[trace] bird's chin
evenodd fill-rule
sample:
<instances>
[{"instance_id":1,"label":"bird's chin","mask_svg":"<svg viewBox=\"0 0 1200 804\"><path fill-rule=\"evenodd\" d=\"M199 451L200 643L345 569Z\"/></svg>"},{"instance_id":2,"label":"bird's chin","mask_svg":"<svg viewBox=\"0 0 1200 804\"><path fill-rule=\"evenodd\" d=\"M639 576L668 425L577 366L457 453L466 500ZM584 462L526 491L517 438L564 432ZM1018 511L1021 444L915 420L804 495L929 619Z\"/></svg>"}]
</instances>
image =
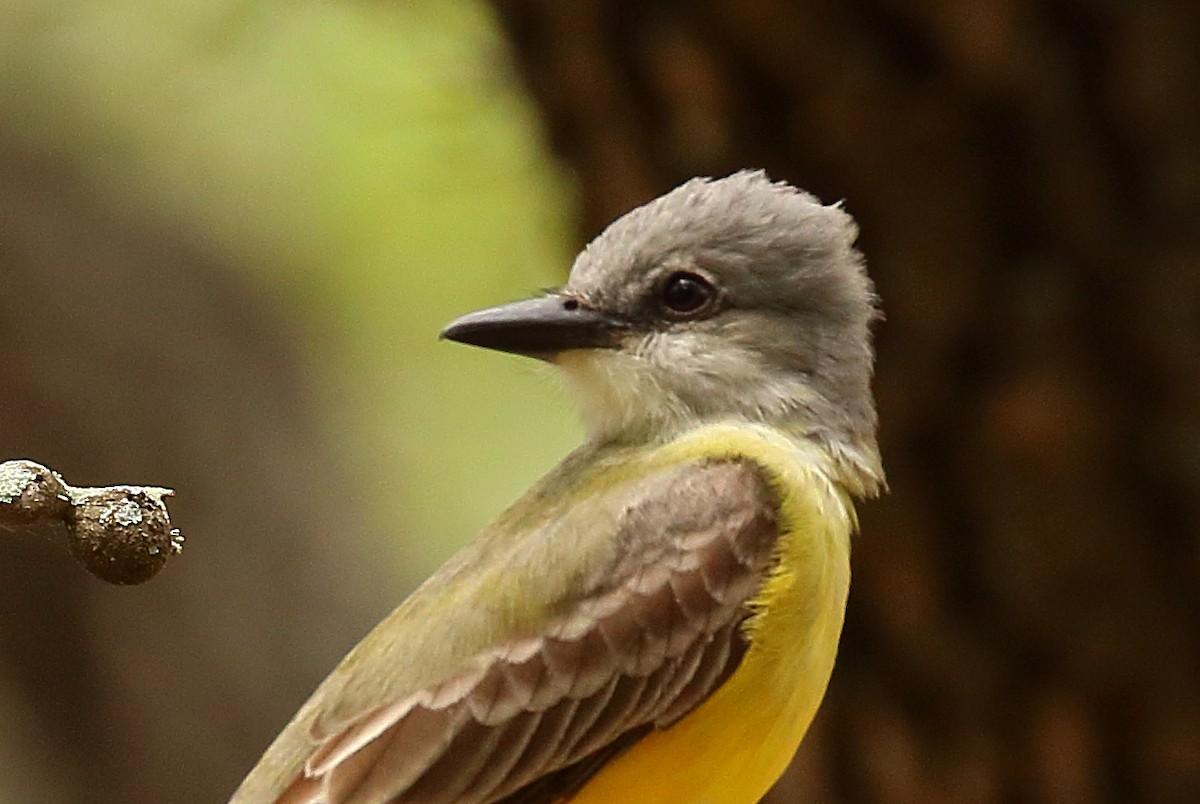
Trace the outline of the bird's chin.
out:
<instances>
[{"instance_id":1,"label":"bird's chin","mask_svg":"<svg viewBox=\"0 0 1200 804\"><path fill-rule=\"evenodd\" d=\"M681 409L679 401L668 394L651 375L651 368L643 358L623 349L566 350L553 357L553 361L561 370L568 389L579 406L591 438L625 440L643 438L675 429L674 425L693 419Z\"/></svg>"}]
</instances>

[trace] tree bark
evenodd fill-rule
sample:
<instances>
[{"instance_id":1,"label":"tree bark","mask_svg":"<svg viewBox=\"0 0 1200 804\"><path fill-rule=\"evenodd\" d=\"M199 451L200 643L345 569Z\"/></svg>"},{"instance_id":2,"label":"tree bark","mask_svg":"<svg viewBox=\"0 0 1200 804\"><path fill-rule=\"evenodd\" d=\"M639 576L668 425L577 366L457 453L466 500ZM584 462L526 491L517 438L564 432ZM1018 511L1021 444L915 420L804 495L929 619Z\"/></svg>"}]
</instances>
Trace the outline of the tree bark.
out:
<instances>
[{"instance_id":1,"label":"tree bark","mask_svg":"<svg viewBox=\"0 0 1200 804\"><path fill-rule=\"evenodd\" d=\"M856 217L888 320L878 329L878 392L891 497L863 508L850 612L838 666L819 720L771 801L1182 801L1200 796L1200 377L1200 5L1162 0L1133 4L1019 0L991 4L753 0L668 3L493 0L554 147L582 187L581 242L621 213L687 178L755 166L846 206Z\"/></svg>"}]
</instances>

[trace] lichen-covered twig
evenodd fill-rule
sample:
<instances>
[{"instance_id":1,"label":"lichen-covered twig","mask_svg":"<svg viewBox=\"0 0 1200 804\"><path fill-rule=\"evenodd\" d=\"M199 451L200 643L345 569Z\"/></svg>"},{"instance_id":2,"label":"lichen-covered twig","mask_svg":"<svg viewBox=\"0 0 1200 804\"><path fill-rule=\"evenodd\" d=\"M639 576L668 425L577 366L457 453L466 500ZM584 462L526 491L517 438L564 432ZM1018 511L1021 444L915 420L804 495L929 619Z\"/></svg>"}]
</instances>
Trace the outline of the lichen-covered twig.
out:
<instances>
[{"instance_id":1,"label":"lichen-covered twig","mask_svg":"<svg viewBox=\"0 0 1200 804\"><path fill-rule=\"evenodd\" d=\"M181 552L184 538L171 524L164 499L173 494L173 490L155 487L119 486L88 488L71 486L56 472L30 460L13 460L0 463L0 531L36 530L65 535L65 542L72 555L95 576L114 584L139 584L154 576L171 556Z\"/></svg>"}]
</instances>

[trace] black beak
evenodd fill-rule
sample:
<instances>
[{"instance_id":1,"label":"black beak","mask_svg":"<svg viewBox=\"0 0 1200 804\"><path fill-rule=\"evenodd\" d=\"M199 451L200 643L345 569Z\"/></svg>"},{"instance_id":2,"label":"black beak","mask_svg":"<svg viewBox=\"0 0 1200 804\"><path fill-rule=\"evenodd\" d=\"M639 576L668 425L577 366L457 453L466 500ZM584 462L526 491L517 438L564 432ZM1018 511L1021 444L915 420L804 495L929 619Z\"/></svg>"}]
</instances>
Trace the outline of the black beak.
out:
<instances>
[{"instance_id":1,"label":"black beak","mask_svg":"<svg viewBox=\"0 0 1200 804\"><path fill-rule=\"evenodd\" d=\"M624 322L587 308L574 299L560 294L552 295L520 301L467 314L449 323L440 334L441 338L477 346L548 360L559 352L575 349L616 347Z\"/></svg>"}]
</instances>

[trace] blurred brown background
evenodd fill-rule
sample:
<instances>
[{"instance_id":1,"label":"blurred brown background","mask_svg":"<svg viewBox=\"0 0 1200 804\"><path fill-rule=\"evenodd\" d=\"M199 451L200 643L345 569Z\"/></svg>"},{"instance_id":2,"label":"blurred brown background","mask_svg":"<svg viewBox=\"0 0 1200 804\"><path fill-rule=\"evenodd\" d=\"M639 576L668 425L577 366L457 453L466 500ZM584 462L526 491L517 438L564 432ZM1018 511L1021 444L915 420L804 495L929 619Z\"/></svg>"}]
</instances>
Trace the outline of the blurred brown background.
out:
<instances>
[{"instance_id":1,"label":"blurred brown background","mask_svg":"<svg viewBox=\"0 0 1200 804\"><path fill-rule=\"evenodd\" d=\"M337 657L416 580L570 442L562 410L520 416L547 388L513 363L415 346L417 335L377 323L414 319L427 334L452 313L525 293L540 270L560 282L571 251L617 215L687 178L758 165L852 211L888 316L879 331L878 395L892 495L863 509L849 618L833 683L816 725L771 801L1200 801L1200 28L1197 3L816 1L677 2L497 0L486 10L448 12L431 2L284 15L261 3L257 17L218 3L174 30L175 58L144 74L219 65L179 100L122 124L95 112L146 101L147 94L61 90L80 78L41 65L43 44L120 76L120 60L78 42L148 40L101 24L109 12L52 13L26 1L0 25L23 50L0 67L0 306L0 456L37 458L80 482L166 483L180 490L172 508L189 548L146 589L105 589L44 546L6 537L0 545L0 801L217 802ZM196 107L232 123L210 148L168 148L194 135ZM255 130L224 99L282 98ZM466 519L431 520L425 511L468 497ZM362 443L378 440L399 458L389 465ZM309 76L317 52L340 66ZM397 67L436 30L435 46ZM163 115L179 127L143 135ZM483 392L497 400L484 412L470 402ZM470 484L515 473L485 492ZM466 462L480 474L444 480ZM409 83L380 90L401 68ZM432 448L408 437L427 428Z\"/></svg>"}]
</instances>

